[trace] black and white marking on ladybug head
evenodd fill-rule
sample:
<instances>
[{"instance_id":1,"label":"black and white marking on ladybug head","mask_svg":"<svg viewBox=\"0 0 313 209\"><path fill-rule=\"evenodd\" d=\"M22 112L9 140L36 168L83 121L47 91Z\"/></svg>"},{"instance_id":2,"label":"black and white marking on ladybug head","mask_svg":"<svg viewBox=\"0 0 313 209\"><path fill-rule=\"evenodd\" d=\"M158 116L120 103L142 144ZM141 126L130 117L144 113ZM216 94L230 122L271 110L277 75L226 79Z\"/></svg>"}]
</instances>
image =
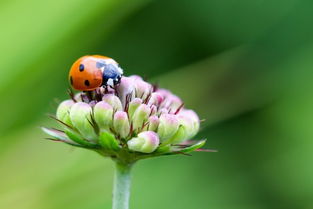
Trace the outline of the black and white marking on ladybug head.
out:
<instances>
[{"instance_id":1,"label":"black and white marking on ladybug head","mask_svg":"<svg viewBox=\"0 0 313 209\"><path fill-rule=\"evenodd\" d=\"M121 78L123 73L123 71L117 64L113 63L106 63L102 65L101 69L103 73L103 85L107 85L114 86L120 83Z\"/></svg>"}]
</instances>

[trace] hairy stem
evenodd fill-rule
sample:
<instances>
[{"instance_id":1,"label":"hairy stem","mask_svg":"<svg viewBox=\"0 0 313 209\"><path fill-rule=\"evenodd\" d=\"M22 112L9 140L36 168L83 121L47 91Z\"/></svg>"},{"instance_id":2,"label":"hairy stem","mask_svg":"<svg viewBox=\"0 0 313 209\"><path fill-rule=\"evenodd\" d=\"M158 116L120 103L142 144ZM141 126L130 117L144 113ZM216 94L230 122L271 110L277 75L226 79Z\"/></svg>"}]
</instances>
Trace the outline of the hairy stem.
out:
<instances>
[{"instance_id":1,"label":"hairy stem","mask_svg":"<svg viewBox=\"0 0 313 209\"><path fill-rule=\"evenodd\" d=\"M113 205L112 209L129 209L130 185L131 183L130 170L131 172L131 165L129 164L124 164L116 161L115 166L115 175L114 179L113 198Z\"/></svg>"}]
</instances>

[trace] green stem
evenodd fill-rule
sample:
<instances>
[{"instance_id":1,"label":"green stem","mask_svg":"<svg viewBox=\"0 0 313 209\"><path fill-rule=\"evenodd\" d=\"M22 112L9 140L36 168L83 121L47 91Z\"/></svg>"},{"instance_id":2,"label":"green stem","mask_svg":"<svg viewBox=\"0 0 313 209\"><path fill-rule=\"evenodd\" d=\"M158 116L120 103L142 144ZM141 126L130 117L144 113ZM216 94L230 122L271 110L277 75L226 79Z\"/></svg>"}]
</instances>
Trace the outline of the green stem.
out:
<instances>
[{"instance_id":1,"label":"green stem","mask_svg":"<svg viewBox=\"0 0 313 209\"><path fill-rule=\"evenodd\" d=\"M114 179L113 198L113 205L112 209L128 209L129 207L130 188L131 180L130 175L131 165L129 164L124 164L117 162L115 164L115 175Z\"/></svg>"}]
</instances>

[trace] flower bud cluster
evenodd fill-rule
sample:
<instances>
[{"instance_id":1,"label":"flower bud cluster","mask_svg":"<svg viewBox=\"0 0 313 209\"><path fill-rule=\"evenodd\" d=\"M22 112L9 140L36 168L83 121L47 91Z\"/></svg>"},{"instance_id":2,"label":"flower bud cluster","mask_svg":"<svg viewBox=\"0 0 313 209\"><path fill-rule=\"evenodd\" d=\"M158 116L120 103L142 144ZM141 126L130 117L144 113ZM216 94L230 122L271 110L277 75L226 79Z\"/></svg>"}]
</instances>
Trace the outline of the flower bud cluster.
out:
<instances>
[{"instance_id":1,"label":"flower bud cluster","mask_svg":"<svg viewBox=\"0 0 313 209\"><path fill-rule=\"evenodd\" d=\"M197 115L193 110L185 109L184 104L179 97L164 89L159 89L145 81L140 76L131 76L121 78L121 83L114 88L110 87L101 87L92 92L83 92L73 96L71 100L64 101L59 105L56 115L56 119L64 125L64 130L49 129L44 128L45 131L57 140L60 140L75 146L80 146L95 149L103 149L105 153L112 157L117 152L121 150L131 153L165 153L184 150L189 146L179 144L194 137L199 130L200 121ZM201 142L201 144L191 145L196 149L205 144ZM178 145L182 149L176 149Z\"/></svg>"}]
</instances>

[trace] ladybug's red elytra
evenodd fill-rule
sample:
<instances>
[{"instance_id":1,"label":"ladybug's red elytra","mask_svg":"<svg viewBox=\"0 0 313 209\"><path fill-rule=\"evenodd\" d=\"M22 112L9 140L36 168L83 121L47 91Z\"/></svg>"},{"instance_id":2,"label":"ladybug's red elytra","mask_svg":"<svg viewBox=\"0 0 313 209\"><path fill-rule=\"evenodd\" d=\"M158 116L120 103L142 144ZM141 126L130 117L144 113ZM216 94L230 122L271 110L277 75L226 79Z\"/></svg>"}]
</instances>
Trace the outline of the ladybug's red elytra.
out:
<instances>
[{"instance_id":1,"label":"ladybug's red elytra","mask_svg":"<svg viewBox=\"0 0 313 209\"><path fill-rule=\"evenodd\" d=\"M105 56L97 55L87 55L89 56L84 56L75 61L70 70L69 75L69 79L71 84L74 89L82 91L90 91L102 86L113 86L119 83L123 74L123 70L122 70L117 62L111 58Z\"/></svg>"}]
</instances>

